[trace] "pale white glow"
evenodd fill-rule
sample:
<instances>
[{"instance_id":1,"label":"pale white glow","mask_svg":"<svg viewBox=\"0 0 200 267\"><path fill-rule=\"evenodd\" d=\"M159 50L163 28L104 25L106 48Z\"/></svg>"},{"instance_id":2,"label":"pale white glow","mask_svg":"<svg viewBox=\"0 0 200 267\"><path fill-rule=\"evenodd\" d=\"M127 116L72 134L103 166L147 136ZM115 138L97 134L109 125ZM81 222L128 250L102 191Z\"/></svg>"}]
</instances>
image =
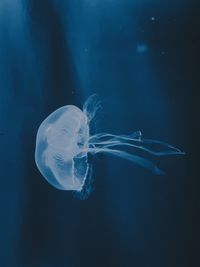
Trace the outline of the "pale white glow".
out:
<instances>
[{"instance_id":1,"label":"pale white glow","mask_svg":"<svg viewBox=\"0 0 200 267\"><path fill-rule=\"evenodd\" d=\"M51 114L43 121L38 130L36 142L35 160L38 168L47 181L56 188L63 190L81 191L83 188L88 175L90 167L88 163L88 153L93 155L97 153L107 153L114 156L120 157L140 165L152 171L157 174L164 174L154 163L147 159L138 155L136 155L138 150L157 156L176 154L184 154L180 150L163 142L147 139L143 139L140 130L130 135L117 135L106 133L99 133L92 135L90 133L90 123L92 119L94 119L96 112L100 106L100 104L96 95L92 95L87 100L84 105L82 110L73 105L69 105L59 108ZM127 152L125 148L133 149L133 152ZM151 147L160 147L156 149Z\"/></svg>"}]
</instances>

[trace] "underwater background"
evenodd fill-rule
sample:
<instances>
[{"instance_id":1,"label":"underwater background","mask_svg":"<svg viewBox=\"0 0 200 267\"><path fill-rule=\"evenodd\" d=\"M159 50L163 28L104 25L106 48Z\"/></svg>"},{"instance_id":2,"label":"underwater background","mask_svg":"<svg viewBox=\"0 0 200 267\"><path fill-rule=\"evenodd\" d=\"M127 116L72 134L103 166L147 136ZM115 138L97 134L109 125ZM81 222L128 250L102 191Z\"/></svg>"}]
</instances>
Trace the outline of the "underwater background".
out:
<instances>
[{"instance_id":1,"label":"underwater background","mask_svg":"<svg viewBox=\"0 0 200 267\"><path fill-rule=\"evenodd\" d=\"M199 25L199 1L182 0L122 0L0 0L0 198L0 266L5 267L158 267L173 267L200 266L199 251L199 183L198 156L199 140L198 130L199 124L199 102L198 93L200 81L199 69ZM95 125L96 132L106 132L120 134L128 134L138 130L142 131L144 137L164 141L186 151L186 156L151 158L167 173L163 176L158 176L129 162L106 155L99 155L93 158L93 172L92 191L88 199L82 200L71 192L57 190L47 183L36 168L34 158L36 133L41 122L52 112L63 105L72 104L81 107L88 96L95 92L102 101L102 108L96 116Z\"/></svg>"}]
</instances>

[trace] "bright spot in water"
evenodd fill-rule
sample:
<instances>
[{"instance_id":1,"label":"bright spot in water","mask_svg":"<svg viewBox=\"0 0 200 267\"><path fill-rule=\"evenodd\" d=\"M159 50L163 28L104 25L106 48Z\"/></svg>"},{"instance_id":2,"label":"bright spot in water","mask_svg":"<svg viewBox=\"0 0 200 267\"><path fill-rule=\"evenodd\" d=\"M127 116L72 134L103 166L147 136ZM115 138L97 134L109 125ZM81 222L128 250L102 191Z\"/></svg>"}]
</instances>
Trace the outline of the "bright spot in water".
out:
<instances>
[{"instance_id":1,"label":"bright spot in water","mask_svg":"<svg viewBox=\"0 0 200 267\"><path fill-rule=\"evenodd\" d=\"M106 133L102 133L90 134L90 125L95 116L96 112L100 108L100 103L96 95L91 95L86 101L82 110L73 105L67 105L58 109L48 116L41 124L38 130L36 140L35 160L38 168L43 176L50 184L58 189L65 190L70 190L78 192L85 190L84 188L88 186L87 179L90 179L91 172L90 171L91 166L88 161L88 154L94 155L98 153L105 153L125 159L140 165L150 170L156 174L163 174L163 172L151 161L135 154L140 150L156 156L170 155L175 154L185 154L178 149L165 143L154 140L147 139L143 139L140 130L129 135L118 135ZM132 153L126 151L126 148L133 149ZM90 192L89 187L85 191ZM159 150L154 148L159 146Z\"/></svg>"},{"instance_id":2,"label":"bright spot in water","mask_svg":"<svg viewBox=\"0 0 200 267\"><path fill-rule=\"evenodd\" d=\"M138 53L144 53L148 51L149 49L147 45L143 43L139 44L138 44L136 48L136 49Z\"/></svg>"},{"instance_id":3,"label":"bright spot in water","mask_svg":"<svg viewBox=\"0 0 200 267\"><path fill-rule=\"evenodd\" d=\"M152 21L155 21L155 17L153 15L151 18Z\"/></svg>"}]
</instances>

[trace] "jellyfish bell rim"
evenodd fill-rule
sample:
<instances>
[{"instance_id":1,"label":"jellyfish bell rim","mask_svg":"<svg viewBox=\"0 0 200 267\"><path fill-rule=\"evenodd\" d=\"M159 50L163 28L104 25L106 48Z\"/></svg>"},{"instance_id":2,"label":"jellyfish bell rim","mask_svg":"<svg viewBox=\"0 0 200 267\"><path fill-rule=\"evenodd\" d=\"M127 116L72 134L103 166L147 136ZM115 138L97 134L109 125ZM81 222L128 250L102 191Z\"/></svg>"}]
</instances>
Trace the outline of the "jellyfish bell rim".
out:
<instances>
[{"instance_id":1,"label":"jellyfish bell rim","mask_svg":"<svg viewBox=\"0 0 200 267\"><path fill-rule=\"evenodd\" d=\"M44 159L44 155L42 151L39 151L43 149L45 145L47 148L47 143L46 138L44 134L48 129L51 125L53 123L58 119L61 112L64 114L65 111L72 108L77 111L82 115L85 120L85 125L87 125L88 135L89 133L89 121L87 115L81 109L74 105L65 105L55 110L46 117L41 123L38 128L36 136L35 149L35 162L38 169L40 173L50 185L60 190L67 191L74 191L81 192L84 186L85 181L87 178L88 172L88 168L86 169L85 176L82 180L76 179L80 183L76 183L76 186L67 186L67 188L55 177L51 169L45 164ZM44 143L41 149L41 144L43 141ZM85 156L87 161L87 153ZM89 140L89 135L88 138Z\"/></svg>"}]
</instances>

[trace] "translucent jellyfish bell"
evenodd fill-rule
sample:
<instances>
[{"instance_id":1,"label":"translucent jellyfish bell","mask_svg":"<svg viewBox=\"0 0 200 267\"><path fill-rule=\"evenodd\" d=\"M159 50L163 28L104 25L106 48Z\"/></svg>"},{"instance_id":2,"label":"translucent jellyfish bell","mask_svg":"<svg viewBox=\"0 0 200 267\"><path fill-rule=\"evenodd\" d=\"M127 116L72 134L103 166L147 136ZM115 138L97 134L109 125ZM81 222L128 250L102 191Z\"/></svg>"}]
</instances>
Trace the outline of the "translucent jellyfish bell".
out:
<instances>
[{"instance_id":1,"label":"translucent jellyfish bell","mask_svg":"<svg viewBox=\"0 0 200 267\"><path fill-rule=\"evenodd\" d=\"M52 113L43 121L38 130L36 140L35 160L37 166L41 173L50 184L58 189L65 190L82 191L90 171L90 166L88 162L88 153L92 154L101 153L108 153L112 155L117 156L136 163L158 174L164 173L153 163L149 160L135 154L139 150L158 156L177 154L183 154L185 153L170 145L159 141L147 139L143 139L140 131L134 133L130 135L117 135L105 133L98 133L90 136L90 123L100 106L100 103L95 95L91 95L86 101L83 107L83 111L74 105L67 105L60 108ZM133 148L133 153L127 152L125 148ZM159 147L159 150L152 149L152 147Z\"/></svg>"},{"instance_id":2,"label":"translucent jellyfish bell","mask_svg":"<svg viewBox=\"0 0 200 267\"><path fill-rule=\"evenodd\" d=\"M40 126L37 134L35 158L39 170L49 183L59 189L80 191L82 188L88 172L87 153L82 150L88 148L89 131L88 120L85 114L78 108L72 105L68 105L58 109L47 117Z\"/></svg>"}]
</instances>

